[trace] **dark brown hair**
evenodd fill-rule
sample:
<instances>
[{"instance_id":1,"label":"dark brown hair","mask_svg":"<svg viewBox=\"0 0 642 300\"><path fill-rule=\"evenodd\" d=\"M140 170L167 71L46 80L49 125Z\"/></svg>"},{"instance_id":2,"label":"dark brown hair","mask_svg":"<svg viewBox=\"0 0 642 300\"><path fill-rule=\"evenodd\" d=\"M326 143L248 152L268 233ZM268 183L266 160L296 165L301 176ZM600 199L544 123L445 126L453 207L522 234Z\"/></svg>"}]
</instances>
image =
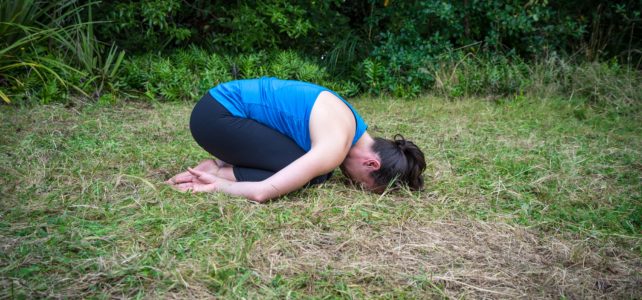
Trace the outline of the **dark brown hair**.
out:
<instances>
[{"instance_id":1,"label":"dark brown hair","mask_svg":"<svg viewBox=\"0 0 642 300\"><path fill-rule=\"evenodd\" d=\"M413 142L406 140L402 135L398 134L391 140L380 138L375 138L375 142L373 146L373 151L379 155L381 161L379 170L374 171L370 174L379 188L387 188L392 182L393 186L406 185L413 190L419 190L423 188L423 179L422 174L426 167L425 158L423 153Z\"/></svg>"}]
</instances>

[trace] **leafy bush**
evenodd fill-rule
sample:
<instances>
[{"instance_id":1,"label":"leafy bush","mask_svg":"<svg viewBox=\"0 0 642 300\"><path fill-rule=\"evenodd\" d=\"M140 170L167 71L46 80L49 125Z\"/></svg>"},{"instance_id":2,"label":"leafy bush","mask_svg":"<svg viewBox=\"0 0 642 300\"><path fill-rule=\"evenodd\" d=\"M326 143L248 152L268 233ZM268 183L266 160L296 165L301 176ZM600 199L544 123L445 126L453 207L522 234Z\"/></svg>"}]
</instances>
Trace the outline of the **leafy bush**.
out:
<instances>
[{"instance_id":1,"label":"leafy bush","mask_svg":"<svg viewBox=\"0 0 642 300\"><path fill-rule=\"evenodd\" d=\"M400 51L392 62L374 58L365 59L359 66L359 75L350 80L333 77L325 68L293 51L259 52L251 54L227 55L212 53L197 47L191 47L166 55L148 54L137 56L125 61L119 76L119 86L150 99L165 101L191 101L197 99L210 88L220 83L236 79L270 76L313 82L327 87L346 97L353 96L361 92L377 95L386 94L394 97L409 98L415 97L424 92L432 92L449 97L490 96L506 96L511 97L526 94L537 96L547 96L582 97L595 102L625 107L639 103L640 91L636 87L641 85L639 72L618 64L616 60L606 63L590 63L580 64L552 55L545 59L529 62L512 53L496 55L486 50L453 51L442 55L421 57L415 52L416 58Z\"/></svg>"},{"instance_id":2,"label":"leafy bush","mask_svg":"<svg viewBox=\"0 0 642 300\"><path fill-rule=\"evenodd\" d=\"M183 7L182 0L152 0L150 1L115 1L103 2L100 6L99 14L104 18L112 21L102 26L100 31L106 40L117 40L123 46L132 50L139 48L150 50L162 49L170 44L188 40L195 31L187 25L182 23L182 19L178 18Z\"/></svg>"},{"instance_id":3,"label":"leafy bush","mask_svg":"<svg viewBox=\"0 0 642 300\"><path fill-rule=\"evenodd\" d=\"M579 37L583 32L578 23L554 20L551 7L539 2L510 1L504 4L494 1L453 2L449 1L401 1L376 10L370 19L372 26L386 28L376 38L375 45L368 59L364 62L362 70L366 75L364 85L370 93L384 92L403 97L414 97L420 91L429 89L437 79L437 89L447 89L446 94L457 96L479 92L483 94L493 93L500 94L513 93L518 90L523 71L518 55L512 55L506 59L498 58L491 54L487 57L467 56L465 52L451 49L464 46L469 52L484 46L484 53L504 53L505 46L514 50L510 53L530 54L538 52L547 47L561 48L566 40ZM457 67L446 77L440 73L445 66ZM380 75L368 74L377 69ZM548 39L549 34L557 39ZM371 80L378 76L376 83ZM509 59L517 63L505 61Z\"/></svg>"},{"instance_id":4,"label":"leafy bush","mask_svg":"<svg viewBox=\"0 0 642 300\"><path fill-rule=\"evenodd\" d=\"M84 90L89 91L93 94L93 99L98 99L104 90L113 91L117 88L112 84L123 60L125 55L125 51L119 51L118 47L112 43L109 48L95 39L94 32L94 23L92 17L92 9L90 4L87 8L88 11L86 23L82 20L79 14L76 14L75 22L81 25L71 30L62 32L65 37L62 41L63 46L70 50L73 55L67 59L72 60L86 74L83 78L82 83Z\"/></svg>"},{"instance_id":5,"label":"leafy bush","mask_svg":"<svg viewBox=\"0 0 642 300\"><path fill-rule=\"evenodd\" d=\"M479 94L517 94L530 84L529 65L557 52L574 51L579 45L585 49L587 58L603 57L608 49L610 53L619 54L608 47L617 41L620 49L627 48L627 60L631 62L631 47L636 44L634 34L640 23L640 6L636 7L632 0L617 4L588 2L580 5L583 15L578 15L571 4L550 4L546 1L513 1L398 1L382 7L374 5L368 20L369 28L379 31L372 38L372 50L362 64L357 77L366 91L376 94L383 93L404 97L413 97L420 91L430 89L434 82L436 90L447 95L456 96ZM624 46L622 32L629 33L628 45ZM613 34L613 40L605 36Z\"/></svg>"},{"instance_id":6,"label":"leafy bush","mask_svg":"<svg viewBox=\"0 0 642 300\"><path fill-rule=\"evenodd\" d=\"M295 40L307 34L313 27L308 17L308 13L304 8L289 1L279 0L244 4L228 9L223 9L226 15L225 17L221 18L221 25L226 33L218 36L215 40L233 51L247 52L251 52L257 49L276 49L280 45L284 44L288 40Z\"/></svg>"},{"instance_id":7,"label":"leafy bush","mask_svg":"<svg viewBox=\"0 0 642 300\"><path fill-rule=\"evenodd\" d=\"M305 59L293 51L283 51L271 53L261 52L231 56L208 52L195 46L188 49L180 50L166 56L150 54L135 57L125 62L120 74L121 85L126 89L134 91L141 91L149 99L164 101L192 101L197 99L209 89L220 83L236 79L266 76L272 76L284 79L293 79L313 82L333 89L344 96L352 96L358 92L358 86L353 82L331 80L329 75L325 69L310 61Z\"/></svg>"},{"instance_id":8,"label":"leafy bush","mask_svg":"<svg viewBox=\"0 0 642 300\"><path fill-rule=\"evenodd\" d=\"M331 23L342 24L336 20L343 16L337 16L335 11L328 9L336 1L288 1L284 0L270 1L197 1L163 0L141 1L118 0L102 2L100 6L100 17L113 21L101 27L100 35L106 40L115 40L122 46L134 52L163 50L175 46L187 46L194 43L201 46L219 49L223 48L228 51L249 53L261 49L271 51L310 44L323 32L327 33L337 26L323 26Z\"/></svg>"},{"instance_id":9,"label":"leafy bush","mask_svg":"<svg viewBox=\"0 0 642 300\"><path fill-rule=\"evenodd\" d=\"M430 41L422 41L417 38L411 43L408 36L395 36L390 34L386 34L386 42L374 50L370 58L364 60L358 74L361 82L365 90L372 94L387 93L397 97L416 97L420 91L428 89L432 84L434 80L433 76L427 71L426 66L432 63L433 59L430 53L436 53L444 49L437 50ZM416 45L414 47L406 46L410 44Z\"/></svg>"},{"instance_id":10,"label":"leafy bush","mask_svg":"<svg viewBox=\"0 0 642 300\"><path fill-rule=\"evenodd\" d=\"M109 99L123 89L163 100L193 99L215 84L233 79L272 76L305 80L328 86L347 96L362 92L408 98L430 91L453 97L475 95L516 95L532 91L579 96L624 107L639 100L635 87L637 73L621 64L625 61L632 65L640 56L641 10L636 0L603 3L597 0L556 2L535 0L485 1L384 1L367 0L349 1L258 0L228 1L159 0L145 1L118 0L97 2L76 0L51 1L20 0L0 2L0 98L5 101L13 98L23 103L29 99L39 102L63 101L74 91L98 100L105 93ZM572 62L559 58L579 49L582 59ZM121 49L140 54L127 62ZM616 61L599 63L603 58L617 57ZM109 22L93 22L94 12L101 19ZM114 41L107 45L98 40Z\"/></svg>"},{"instance_id":11,"label":"leafy bush","mask_svg":"<svg viewBox=\"0 0 642 300\"><path fill-rule=\"evenodd\" d=\"M269 52L278 49L293 49L311 54L334 56L330 63L336 65L337 54L349 48L352 53L342 56L348 61L357 53L362 60L372 50L386 43L386 35L402 36L407 35L416 36L425 41L431 40L438 47L452 46L456 48L480 42L491 50L514 50L521 55L539 54L544 51L577 50L579 46L588 46L592 52L607 51L612 55L620 54L622 50L639 49L640 43L628 33L639 32L641 11L638 0L607 2L597 0L581 1L502 0L484 1L386 1L370 0L342 1L338 0L324 1L285 0L267 1L250 0L236 1L157 0L147 1L116 0L100 2L100 18L112 21L101 28L101 37L105 40L118 41L119 45L134 51L146 50L155 51L171 46L185 46L194 43L209 47L237 52L253 52L260 48ZM351 47L348 40L358 42L358 47Z\"/></svg>"}]
</instances>

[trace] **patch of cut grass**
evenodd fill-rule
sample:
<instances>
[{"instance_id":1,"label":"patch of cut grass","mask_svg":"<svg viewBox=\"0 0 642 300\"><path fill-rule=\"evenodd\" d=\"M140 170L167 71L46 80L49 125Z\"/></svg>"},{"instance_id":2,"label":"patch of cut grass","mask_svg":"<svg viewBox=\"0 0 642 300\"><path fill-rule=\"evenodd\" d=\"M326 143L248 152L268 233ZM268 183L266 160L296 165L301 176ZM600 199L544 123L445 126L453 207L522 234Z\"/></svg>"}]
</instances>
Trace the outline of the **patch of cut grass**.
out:
<instances>
[{"instance_id":1,"label":"patch of cut grass","mask_svg":"<svg viewBox=\"0 0 642 300\"><path fill-rule=\"evenodd\" d=\"M2 107L0 134L0 298L67 297L292 298L524 298L578 298L607 297L640 298L642 263L642 184L640 116L607 111L579 101L527 99L489 102L476 99L453 101L428 97L413 101L366 99L353 101L376 135L390 136L399 132L422 147L428 160L425 192L403 191L375 196L345 185L339 173L323 185L296 192L263 206L220 194L181 194L162 185L162 180L209 157L192 140L187 127L191 104L128 105L111 107L87 106L77 110L51 105L25 109Z\"/></svg>"}]
</instances>

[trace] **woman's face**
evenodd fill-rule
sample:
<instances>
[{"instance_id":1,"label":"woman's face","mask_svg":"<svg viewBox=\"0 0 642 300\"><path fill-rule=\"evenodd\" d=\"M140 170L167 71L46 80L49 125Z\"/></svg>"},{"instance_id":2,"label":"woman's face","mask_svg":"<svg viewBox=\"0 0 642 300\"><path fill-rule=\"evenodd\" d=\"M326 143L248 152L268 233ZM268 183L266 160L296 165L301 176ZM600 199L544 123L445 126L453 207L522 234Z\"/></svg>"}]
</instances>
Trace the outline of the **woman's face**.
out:
<instances>
[{"instance_id":1,"label":"woman's face","mask_svg":"<svg viewBox=\"0 0 642 300\"><path fill-rule=\"evenodd\" d=\"M343 174L352 182L361 186L365 189L370 190L375 190L376 185L374 180L370 174L372 170L362 163L356 159L346 158L340 167Z\"/></svg>"}]
</instances>

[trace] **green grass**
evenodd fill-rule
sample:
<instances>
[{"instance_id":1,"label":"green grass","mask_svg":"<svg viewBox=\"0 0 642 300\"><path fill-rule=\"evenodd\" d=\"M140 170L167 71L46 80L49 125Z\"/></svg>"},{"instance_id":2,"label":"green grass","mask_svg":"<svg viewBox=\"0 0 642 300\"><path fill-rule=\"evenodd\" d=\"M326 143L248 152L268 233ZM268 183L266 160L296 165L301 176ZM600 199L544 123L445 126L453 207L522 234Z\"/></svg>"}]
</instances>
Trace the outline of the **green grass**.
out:
<instances>
[{"instance_id":1,"label":"green grass","mask_svg":"<svg viewBox=\"0 0 642 300\"><path fill-rule=\"evenodd\" d=\"M369 124L371 133L388 137L400 132L423 148L428 160L425 191L373 195L344 185L339 172L327 184L294 193L263 206L220 194L182 194L165 187L161 181L209 156L192 141L187 125L192 104L134 104L107 107L96 105L72 108L54 105L29 108L1 107L0 151L0 298L218 297L223 298L386 298L584 298L597 297L640 298L642 277L642 135L639 109L625 115L578 101L523 98L493 101L475 99L452 101L428 97L412 101L367 99L353 101Z\"/></svg>"}]
</instances>

